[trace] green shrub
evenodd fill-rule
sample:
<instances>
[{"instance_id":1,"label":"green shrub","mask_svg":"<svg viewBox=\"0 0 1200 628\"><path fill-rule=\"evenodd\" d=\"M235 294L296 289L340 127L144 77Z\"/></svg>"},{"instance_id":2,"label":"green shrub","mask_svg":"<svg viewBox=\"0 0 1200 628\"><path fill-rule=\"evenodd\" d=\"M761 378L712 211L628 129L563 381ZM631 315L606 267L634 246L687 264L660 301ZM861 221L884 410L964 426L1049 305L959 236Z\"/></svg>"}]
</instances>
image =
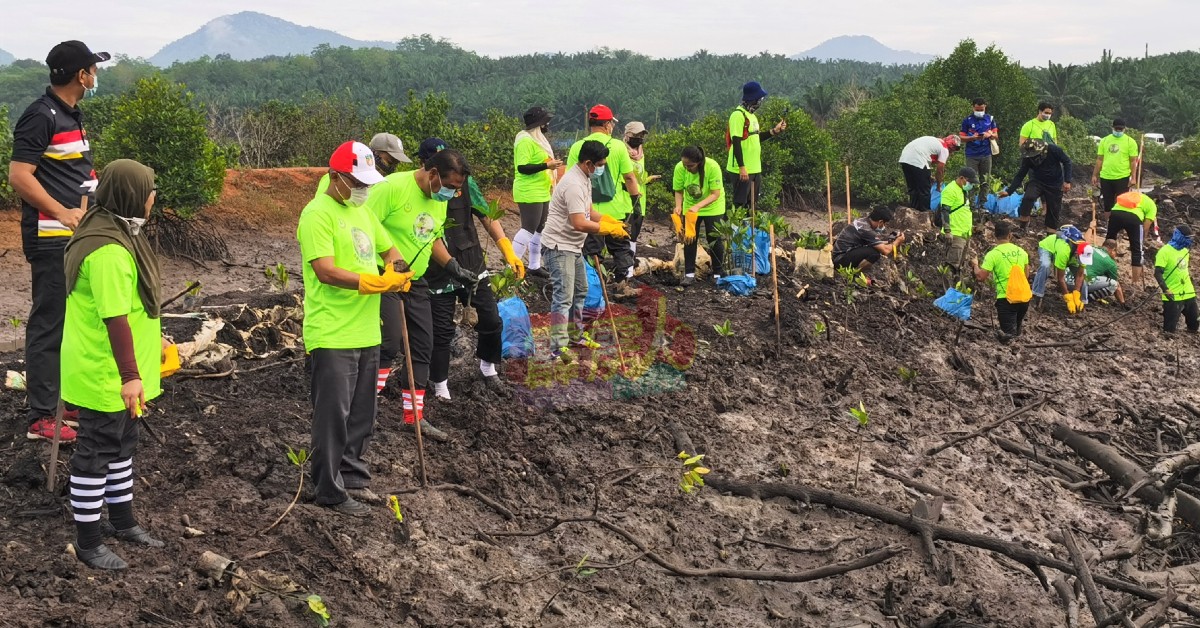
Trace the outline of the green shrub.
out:
<instances>
[{"instance_id":1,"label":"green shrub","mask_svg":"<svg viewBox=\"0 0 1200 628\"><path fill-rule=\"evenodd\" d=\"M4 122L0 126L0 207L16 207L19 203L19 197L8 183L10 159L13 146L13 139L8 120L8 108L0 105L0 121Z\"/></svg>"}]
</instances>

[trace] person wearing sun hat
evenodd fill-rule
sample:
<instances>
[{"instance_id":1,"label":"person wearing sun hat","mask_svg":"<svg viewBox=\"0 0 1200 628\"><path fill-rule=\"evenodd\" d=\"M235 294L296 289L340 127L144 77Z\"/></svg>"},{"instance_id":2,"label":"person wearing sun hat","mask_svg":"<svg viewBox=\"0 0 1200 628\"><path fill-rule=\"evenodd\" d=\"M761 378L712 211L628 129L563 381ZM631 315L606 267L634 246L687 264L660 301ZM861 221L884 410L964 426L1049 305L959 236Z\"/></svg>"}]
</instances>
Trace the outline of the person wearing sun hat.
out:
<instances>
[{"instance_id":1,"label":"person wearing sun hat","mask_svg":"<svg viewBox=\"0 0 1200 628\"><path fill-rule=\"evenodd\" d=\"M521 219L521 228L513 237L512 244L517 258L527 258L529 274L545 279L550 275L541 266L541 234L547 220L549 203L558 168L563 165L562 161L555 158L552 145L546 136L553 115L544 108L536 106L527 110L523 116L524 129L517 134L514 140L514 164L513 201L517 203Z\"/></svg>"},{"instance_id":2,"label":"person wearing sun hat","mask_svg":"<svg viewBox=\"0 0 1200 628\"><path fill-rule=\"evenodd\" d=\"M770 129L762 129L756 113L769 93L756 80L743 84L741 102L730 115L726 131L726 146L729 152L726 167L732 186L732 205L736 207L749 207L751 194L761 194L761 176L762 170L761 143L787 130L787 120L782 120Z\"/></svg>"},{"instance_id":3,"label":"person wearing sun hat","mask_svg":"<svg viewBox=\"0 0 1200 628\"><path fill-rule=\"evenodd\" d=\"M411 159L405 154L402 141L396 135L389 133L376 133L370 141L369 146L375 157L377 169L385 176L394 172L400 163L412 163Z\"/></svg>"},{"instance_id":4,"label":"person wearing sun hat","mask_svg":"<svg viewBox=\"0 0 1200 628\"><path fill-rule=\"evenodd\" d=\"M380 358L380 294L407 291L411 284L412 272L398 272L393 264L402 258L385 228L366 206L369 188L385 179L376 169L374 154L365 144L348 141L339 146L329 158L329 188L311 200L301 213L297 227L304 286L303 340L311 365L310 395L312 410L310 475L316 504L353 517L369 516L369 506L354 498L353 493L369 495L370 474L364 455L373 432L377 408L375 387ZM377 264L382 256L383 272Z\"/></svg>"}]
</instances>

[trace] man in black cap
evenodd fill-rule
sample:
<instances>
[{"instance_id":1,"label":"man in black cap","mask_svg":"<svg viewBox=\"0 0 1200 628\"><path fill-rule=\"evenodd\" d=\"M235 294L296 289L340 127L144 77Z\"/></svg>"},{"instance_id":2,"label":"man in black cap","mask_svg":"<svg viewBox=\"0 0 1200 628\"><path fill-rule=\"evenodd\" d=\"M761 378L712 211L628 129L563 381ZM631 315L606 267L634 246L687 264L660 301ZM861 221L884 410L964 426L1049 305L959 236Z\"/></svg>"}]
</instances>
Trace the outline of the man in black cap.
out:
<instances>
[{"instance_id":1,"label":"man in black cap","mask_svg":"<svg viewBox=\"0 0 1200 628\"><path fill-rule=\"evenodd\" d=\"M97 64L112 58L107 52L94 53L81 41L66 41L55 46L47 57L51 83L43 95L29 105L16 124L8 182L22 199L22 245L32 271L32 305L26 331L27 394L31 425L26 435L30 439L52 439L55 432L55 414L60 392L60 349L66 302L63 250L83 215L82 198L92 199L97 185L90 148L78 104L86 94L94 93L97 87ZM77 411L68 411L59 435L62 442L74 442Z\"/></svg>"},{"instance_id":2,"label":"man in black cap","mask_svg":"<svg viewBox=\"0 0 1200 628\"><path fill-rule=\"evenodd\" d=\"M1118 197L1129 190L1131 176L1137 165L1139 154L1138 143L1131 137L1125 134L1126 125L1124 119L1118 118L1112 122L1112 133L1101 140L1097 148L1097 158L1094 168L1091 182L1093 186L1098 186L1102 197L1101 211L1108 212L1116 205Z\"/></svg>"}]
</instances>

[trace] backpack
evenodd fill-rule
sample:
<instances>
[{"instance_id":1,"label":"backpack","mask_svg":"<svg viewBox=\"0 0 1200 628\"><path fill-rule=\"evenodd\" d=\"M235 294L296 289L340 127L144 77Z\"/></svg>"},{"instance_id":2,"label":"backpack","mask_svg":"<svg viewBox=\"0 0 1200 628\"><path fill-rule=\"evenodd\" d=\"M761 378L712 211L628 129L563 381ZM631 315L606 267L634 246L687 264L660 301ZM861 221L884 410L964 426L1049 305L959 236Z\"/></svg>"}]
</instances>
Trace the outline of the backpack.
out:
<instances>
[{"instance_id":1,"label":"backpack","mask_svg":"<svg viewBox=\"0 0 1200 628\"><path fill-rule=\"evenodd\" d=\"M742 140L748 139L749 135L749 130L750 124L748 115L744 113L743 116L743 129L741 137ZM732 147L732 138L729 132L728 124L725 129L725 142L727 151Z\"/></svg>"},{"instance_id":2,"label":"backpack","mask_svg":"<svg viewBox=\"0 0 1200 628\"><path fill-rule=\"evenodd\" d=\"M613 201L616 195L616 185L611 173L606 171L604 176L592 181L592 199L594 203L605 203ZM606 148L611 142L610 140L605 143Z\"/></svg>"},{"instance_id":3,"label":"backpack","mask_svg":"<svg viewBox=\"0 0 1200 628\"><path fill-rule=\"evenodd\" d=\"M1033 297L1030 284L1024 270L1018 264L1012 264L1006 284L1006 300L1011 304L1028 303Z\"/></svg>"}]
</instances>

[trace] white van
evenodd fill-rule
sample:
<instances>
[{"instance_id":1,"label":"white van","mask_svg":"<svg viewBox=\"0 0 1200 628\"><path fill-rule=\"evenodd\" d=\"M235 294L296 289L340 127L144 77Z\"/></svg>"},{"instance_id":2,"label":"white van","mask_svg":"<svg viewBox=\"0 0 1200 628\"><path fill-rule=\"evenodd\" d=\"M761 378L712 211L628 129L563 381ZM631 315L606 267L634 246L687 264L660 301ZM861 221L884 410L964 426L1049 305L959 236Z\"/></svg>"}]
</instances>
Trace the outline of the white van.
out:
<instances>
[{"instance_id":1,"label":"white van","mask_svg":"<svg viewBox=\"0 0 1200 628\"><path fill-rule=\"evenodd\" d=\"M1147 144L1152 142L1161 146L1166 146L1165 135L1158 133L1145 133L1144 137Z\"/></svg>"}]
</instances>

